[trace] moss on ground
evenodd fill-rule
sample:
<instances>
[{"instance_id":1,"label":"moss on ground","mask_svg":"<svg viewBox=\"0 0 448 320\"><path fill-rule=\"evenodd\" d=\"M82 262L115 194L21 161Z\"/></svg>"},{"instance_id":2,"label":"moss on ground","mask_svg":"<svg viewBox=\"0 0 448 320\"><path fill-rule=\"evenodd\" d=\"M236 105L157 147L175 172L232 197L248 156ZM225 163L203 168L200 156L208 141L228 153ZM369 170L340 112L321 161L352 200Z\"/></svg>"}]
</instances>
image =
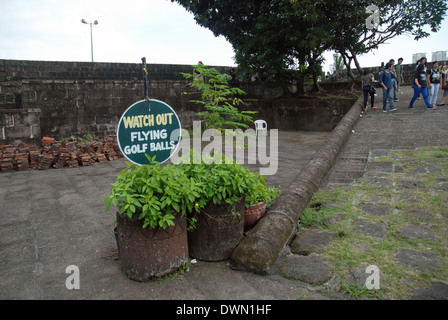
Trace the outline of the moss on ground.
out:
<instances>
[{"instance_id":1,"label":"moss on ground","mask_svg":"<svg viewBox=\"0 0 448 320\"><path fill-rule=\"evenodd\" d=\"M339 289L347 292L351 295L358 298L401 299L409 298L413 290L427 285L433 281L445 281L448 276L448 147L429 147L412 150L400 151L391 151L389 155L368 159L375 162L392 161L396 169L394 173L381 173L374 178L381 178L381 184L373 182L372 178L365 177L353 184L338 187L330 186L315 193L309 205L304 211L299 222L299 227L315 227L336 233L338 237L320 256L330 267L332 271L339 279ZM422 272L397 262L396 254L399 247L437 254L442 262L441 268L435 272ZM348 283L348 270L365 267L370 265L378 266L381 277L380 290L370 290ZM359 220L374 223L384 223L387 227L387 237L383 239L374 238L363 233L355 232L354 228ZM403 237L402 230L413 225L425 227L437 240L416 239ZM387 209L381 215L369 214L362 209L368 204Z\"/></svg>"}]
</instances>

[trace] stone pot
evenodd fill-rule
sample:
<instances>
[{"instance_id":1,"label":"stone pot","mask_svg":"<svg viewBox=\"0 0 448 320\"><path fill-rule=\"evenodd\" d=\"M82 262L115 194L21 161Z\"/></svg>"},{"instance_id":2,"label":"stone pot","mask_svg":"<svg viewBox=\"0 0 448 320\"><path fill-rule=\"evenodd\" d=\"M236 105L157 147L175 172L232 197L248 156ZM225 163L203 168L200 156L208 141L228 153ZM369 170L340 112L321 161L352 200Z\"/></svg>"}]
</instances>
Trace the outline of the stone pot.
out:
<instances>
[{"instance_id":1,"label":"stone pot","mask_svg":"<svg viewBox=\"0 0 448 320\"><path fill-rule=\"evenodd\" d=\"M120 255L120 251L119 242L117 228L116 226L113 230L114 235L117 247L118 254Z\"/></svg>"},{"instance_id":2,"label":"stone pot","mask_svg":"<svg viewBox=\"0 0 448 320\"><path fill-rule=\"evenodd\" d=\"M185 215L175 214L174 226L170 226L165 229L159 227L155 229L143 228L143 220L138 220L135 214L131 220L126 213L120 215L117 209L117 233L119 248L120 259L123 269L130 278L137 281L147 281L154 277L160 277L174 272L180 267L184 266L188 261L187 222Z\"/></svg>"},{"instance_id":3,"label":"stone pot","mask_svg":"<svg viewBox=\"0 0 448 320\"><path fill-rule=\"evenodd\" d=\"M256 204L254 204L245 209L245 220L244 231L247 231L251 229L258 221L260 219L263 217L266 211L266 202L263 201Z\"/></svg>"},{"instance_id":4,"label":"stone pot","mask_svg":"<svg viewBox=\"0 0 448 320\"><path fill-rule=\"evenodd\" d=\"M192 258L205 261L221 261L229 259L233 251L241 241L244 235L244 217L245 207L244 196L233 205L229 205L223 201L219 206L212 203L208 205L199 213L190 215L190 217L196 217L197 221L196 228L188 233L188 237L189 253ZM237 211L237 215L231 213Z\"/></svg>"}]
</instances>

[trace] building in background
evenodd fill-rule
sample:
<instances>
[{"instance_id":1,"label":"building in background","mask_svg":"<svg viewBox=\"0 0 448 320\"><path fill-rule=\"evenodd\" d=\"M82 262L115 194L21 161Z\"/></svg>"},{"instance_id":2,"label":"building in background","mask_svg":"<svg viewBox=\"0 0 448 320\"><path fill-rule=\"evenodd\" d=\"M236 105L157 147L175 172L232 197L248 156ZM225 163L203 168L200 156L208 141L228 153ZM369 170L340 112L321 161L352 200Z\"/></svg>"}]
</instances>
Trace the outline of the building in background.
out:
<instances>
[{"instance_id":1,"label":"building in background","mask_svg":"<svg viewBox=\"0 0 448 320\"><path fill-rule=\"evenodd\" d=\"M447 59L447 51L439 51L435 52L432 52L432 60L433 62L438 61L446 61Z\"/></svg>"},{"instance_id":2,"label":"building in background","mask_svg":"<svg viewBox=\"0 0 448 320\"><path fill-rule=\"evenodd\" d=\"M426 57L426 53L416 53L412 55L412 63L415 64L416 64L419 59L423 57Z\"/></svg>"},{"instance_id":3,"label":"building in background","mask_svg":"<svg viewBox=\"0 0 448 320\"><path fill-rule=\"evenodd\" d=\"M433 62L438 61L446 61L447 59L447 51L435 51L437 52L432 52L431 58L430 60L426 53L416 53L412 55L412 63L415 64L416 64L419 59L423 57L427 57L427 61Z\"/></svg>"}]
</instances>

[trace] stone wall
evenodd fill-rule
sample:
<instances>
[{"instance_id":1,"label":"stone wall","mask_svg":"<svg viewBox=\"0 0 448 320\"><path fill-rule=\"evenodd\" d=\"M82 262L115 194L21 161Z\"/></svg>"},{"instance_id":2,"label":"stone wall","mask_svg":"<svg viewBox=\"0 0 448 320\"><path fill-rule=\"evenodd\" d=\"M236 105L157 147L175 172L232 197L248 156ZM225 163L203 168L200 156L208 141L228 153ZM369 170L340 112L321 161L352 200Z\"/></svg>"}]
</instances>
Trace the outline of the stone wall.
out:
<instances>
[{"instance_id":1,"label":"stone wall","mask_svg":"<svg viewBox=\"0 0 448 320\"><path fill-rule=\"evenodd\" d=\"M42 136L51 136L59 139L73 135L78 136L89 133L95 135L104 136L114 131L122 113L132 104L144 98L142 81L114 80L23 80L14 84L20 90L21 100L20 110L40 109L40 124ZM167 80L163 81L153 81L149 82L150 92L150 97L157 97L173 106L183 122L187 119L190 113L186 95L179 94L180 88L185 89L185 83L177 80ZM7 111L12 109L0 109L0 114ZM15 83L9 82L10 87Z\"/></svg>"},{"instance_id":2,"label":"stone wall","mask_svg":"<svg viewBox=\"0 0 448 320\"><path fill-rule=\"evenodd\" d=\"M104 136L115 132L118 121L125 110L134 103L144 98L142 64L58 62L0 60L0 143L15 144L21 141L26 142L39 141L41 137L46 136L62 139L71 136L82 136L86 134ZM240 88L246 92L244 109L258 111L254 118L267 120L269 128L284 129L329 131L333 129L354 102L353 97L341 100L336 98L314 99L302 99L289 94L280 97L258 85L247 83L235 83ZM166 102L177 112L183 128L190 128L201 107L188 101L198 97L179 72L192 72L191 66L183 65L164 65L148 64L148 85L149 97ZM215 67L222 72L227 71L228 67Z\"/></svg>"},{"instance_id":3,"label":"stone wall","mask_svg":"<svg viewBox=\"0 0 448 320\"><path fill-rule=\"evenodd\" d=\"M357 96L351 95L344 97L301 98L290 96L273 99L261 99L253 101L252 99L245 100L246 104L244 109L249 110L258 111L254 118L264 119L268 124L268 129L277 128L275 129L296 130L319 131L330 131L334 129L339 122L356 100Z\"/></svg>"},{"instance_id":4,"label":"stone wall","mask_svg":"<svg viewBox=\"0 0 448 320\"><path fill-rule=\"evenodd\" d=\"M416 64L402 64L403 66L404 85L410 85L416 68ZM347 74L346 69L335 72L330 78L324 80L325 83L343 82L350 81L350 79ZM374 74L376 80L378 81L381 70L381 66L379 65L375 67L369 67L370 72ZM359 74L357 69L351 69L356 78ZM425 64L429 70L432 66L433 62L429 62ZM397 63L397 60L394 62Z\"/></svg>"},{"instance_id":5,"label":"stone wall","mask_svg":"<svg viewBox=\"0 0 448 320\"><path fill-rule=\"evenodd\" d=\"M3 110L0 110L0 142L5 141L5 142L20 141L29 144L34 144L39 141L41 136L40 119L40 109L7 109Z\"/></svg>"},{"instance_id":6,"label":"stone wall","mask_svg":"<svg viewBox=\"0 0 448 320\"><path fill-rule=\"evenodd\" d=\"M141 63L107 63L43 61L9 60L0 59L0 81L25 80L31 79L52 80L142 80L142 68ZM182 80L181 72L187 73L192 71L192 67L187 65L153 64L147 63L148 80ZM222 72L227 70L231 67L214 66Z\"/></svg>"},{"instance_id":7,"label":"stone wall","mask_svg":"<svg viewBox=\"0 0 448 320\"><path fill-rule=\"evenodd\" d=\"M19 141L29 142L40 139L40 136L50 136L58 139L73 135L80 136L87 134L102 136L115 132L116 126L121 115L130 105L144 98L142 64L70 62L0 60L0 143L15 143ZM195 113L194 106L188 103L190 96L180 94L188 90L187 84L179 72L191 72L191 66L177 65L147 64L148 76L149 96L164 101L173 106L181 119L182 123L188 123ZM28 130L30 123L23 115L34 113L39 108L39 132L32 133Z\"/></svg>"}]
</instances>

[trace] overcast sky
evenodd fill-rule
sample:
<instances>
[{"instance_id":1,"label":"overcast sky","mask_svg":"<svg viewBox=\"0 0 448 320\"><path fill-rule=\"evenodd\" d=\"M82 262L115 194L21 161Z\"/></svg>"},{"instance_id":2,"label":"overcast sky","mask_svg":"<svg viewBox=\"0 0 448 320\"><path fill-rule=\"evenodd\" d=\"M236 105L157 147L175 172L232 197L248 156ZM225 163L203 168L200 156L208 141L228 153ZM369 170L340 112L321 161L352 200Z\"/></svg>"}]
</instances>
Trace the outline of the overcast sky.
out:
<instances>
[{"instance_id":1,"label":"overcast sky","mask_svg":"<svg viewBox=\"0 0 448 320\"><path fill-rule=\"evenodd\" d=\"M81 23L81 19L92 22L97 19L98 25L93 25L93 53L95 62L112 62L141 63L141 58L146 57L148 63L179 64L195 64L200 60L209 65L231 66L235 64L233 58L234 54L231 45L222 37L214 37L211 31L196 25L193 15L177 4L167 0L10 0L0 0L0 59L12 59L58 61L91 61L91 49L90 26ZM391 44L385 45L359 59L363 67L376 66L393 58L403 57L406 63L411 63L413 53L426 53L430 62L432 52L448 50L448 23L446 19L440 32L418 42L404 36L391 40ZM333 61L332 53L326 53L325 72Z\"/></svg>"},{"instance_id":2,"label":"overcast sky","mask_svg":"<svg viewBox=\"0 0 448 320\"><path fill-rule=\"evenodd\" d=\"M98 25L93 25L93 49L95 62L117 62L140 63L142 57L146 57L148 63L184 64L194 64L201 60L210 65L233 65L233 54L232 46L222 37L215 38L210 30L200 27L195 23L193 15L177 4L167 0L0 0L0 59L11 59L74 61L91 61L91 49L90 26L81 23L81 19L91 22L98 21Z\"/></svg>"}]
</instances>

